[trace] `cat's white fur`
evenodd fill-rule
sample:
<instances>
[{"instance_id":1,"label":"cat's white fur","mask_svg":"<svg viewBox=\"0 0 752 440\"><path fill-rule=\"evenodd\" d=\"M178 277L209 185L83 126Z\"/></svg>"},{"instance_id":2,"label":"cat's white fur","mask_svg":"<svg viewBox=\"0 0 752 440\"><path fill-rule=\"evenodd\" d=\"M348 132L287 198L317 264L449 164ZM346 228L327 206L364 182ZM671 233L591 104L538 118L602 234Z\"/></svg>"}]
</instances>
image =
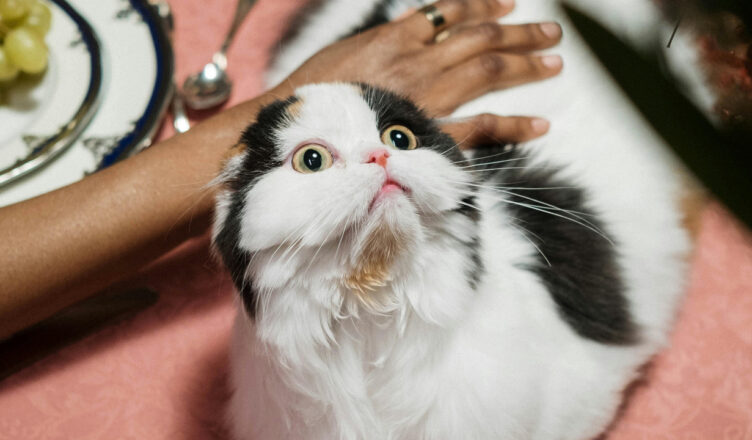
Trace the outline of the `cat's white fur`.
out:
<instances>
[{"instance_id":1,"label":"cat's white fur","mask_svg":"<svg viewBox=\"0 0 752 440\"><path fill-rule=\"evenodd\" d=\"M534 166L562 166L562 174L587 189L591 205L616 243L632 315L640 330L640 343L630 346L608 346L579 337L564 321L538 278L519 264L535 259L538 250L500 212L484 216L480 225L487 276L473 294L457 275L457 266L464 261L461 249L434 232L469 227L461 220L421 226L431 209L442 209L445 181L465 178L437 154L429 151L395 152L390 158L390 172L416 191L414 205L393 196L367 214L370 202L382 183L379 167L362 164L365 155L380 145L372 114L354 87L341 85L308 86L297 91L304 104L294 126L280 133L278 142L291 150L302 141L329 133L326 141L348 165L319 175L296 175L287 165L266 175L247 195L246 203L265 208L244 216L239 247L258 252L248 270L260 294L259 319L252 322L239 305L232 346L231 399L228 418L235 439L537 439L589 440L605 429L622 399L622 392L648 358L664 345L683 289L689 241L680 224L680 185L667 150L593 58L551 0L520 0L510 22L557 20L564 24L565 38L555 52L562 53L567 67L558 78L489 95L463 106L456 116L485 112L544 115L553 122L548 136L524 146ZM340 282L359 247L360 234L337 240L354 215L368 219L364 230L382 221L409 238L386 290L369 309L345 294ZM272 82L284 76L308 56L358 22L352 10L363 16L374 1L331 0L283 53L271 73ZM644 38L659 18L647 0L579 1L591 11L611 20L627 37ZM498 201L500 195L484 190L477 203L485 208ZM291 234L302 239L294 251L275 246ZM227 196L218 198L217 225L227 216ZM241 164L237 158L228 165L228 175ZM324 89L330 102L305 97L320 97Z\"/></svg>"}]
</instances>

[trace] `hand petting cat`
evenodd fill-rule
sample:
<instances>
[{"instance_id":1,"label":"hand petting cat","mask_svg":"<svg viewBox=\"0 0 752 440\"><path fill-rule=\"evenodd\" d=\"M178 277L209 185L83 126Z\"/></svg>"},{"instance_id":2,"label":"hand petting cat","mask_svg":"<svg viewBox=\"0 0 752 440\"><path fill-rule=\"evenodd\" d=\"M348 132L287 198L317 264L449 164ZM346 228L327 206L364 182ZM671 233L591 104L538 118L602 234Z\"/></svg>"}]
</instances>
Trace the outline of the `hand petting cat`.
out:
<instances>
[{"instance_id":1,"label":"hand petting cat","mask_svg":"<svg viewBox=\"0 0 752 440\"><path fill-rule=\"evenodd\" d=\"M445 23L437 29L421 12L415 12L400 19L360 33L331 45L313 56L278 86L277 95L288 96L296 86L311 82L360 81L383 87L407 96L422 106L432 116L446 116L464 103L489 92L549 78L558 74L562 68L562 59L556 55L537 55L536 51L550 48L558 43L563 32L557 23L535 23L519 25L500 25L496 20L512 11L514 4L513 0L441 0L434 5L443 13ZM541 118L481 115L476 118L444 127L456 139L465 139L469 136L486 136L509 142L520 142L543 135L548 130L549 123Z\"/></svg>"}]
</instances>

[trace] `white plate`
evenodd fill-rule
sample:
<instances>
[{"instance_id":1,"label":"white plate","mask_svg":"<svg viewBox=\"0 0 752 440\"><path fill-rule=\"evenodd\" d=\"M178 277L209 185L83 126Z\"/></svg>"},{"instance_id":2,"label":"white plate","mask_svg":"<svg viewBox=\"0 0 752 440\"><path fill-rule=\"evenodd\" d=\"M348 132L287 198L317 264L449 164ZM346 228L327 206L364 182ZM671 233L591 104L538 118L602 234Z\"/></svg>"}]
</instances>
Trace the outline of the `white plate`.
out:
<instances>
[{"instance_id":1,"label":"white plate","mask_svg":"<svg viewBox=\"0 0 752 440\"><path fill-rule=\"evenodd\" d=\"M0 185L9 182L44 165L67 147L81 131L94 114L100 93L102 78L100 47L94 32L85 20L66 5L51 4L53 26L46 38L50 49L48 68L43 74L33 77L23 76L11 87L5 87L5 104L0 106L0 120L5 128L0 135Z\"/></svg>"},{"instance_id":2,"label":"white plate","mask_svg":"<svg viewBox=\"0 0 752 440\"><path fill-rule=\"evenodd\" d=\"M53 22L46 40L50 48L49 68L33 88L24 84L9 91L11 104L0 109L0 169L20 161L32 162L41 155L28 174L0 187L0 206L20 201L74 182L147 146L165 110L172 92L173 56L165 26L147 0L52 0ZM96 111L88 126L84 117L80 123L83 133L53 142L56 136L81 114L76 115L87 100ZM101 79L101 91L98 101L95 94ZM101 53L101 78L97 70Z\"/></svg>"}]
</instances>

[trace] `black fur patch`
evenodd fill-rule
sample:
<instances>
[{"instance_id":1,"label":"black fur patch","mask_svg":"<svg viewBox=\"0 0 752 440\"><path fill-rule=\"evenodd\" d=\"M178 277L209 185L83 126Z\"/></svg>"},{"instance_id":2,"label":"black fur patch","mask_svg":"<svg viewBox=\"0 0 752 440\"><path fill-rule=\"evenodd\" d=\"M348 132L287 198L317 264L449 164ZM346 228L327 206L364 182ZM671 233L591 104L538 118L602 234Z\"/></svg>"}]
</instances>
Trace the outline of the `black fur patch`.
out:
<instances>
[{"instance_id":1,"label":"black fur patch","mask_svg":"<svg viewBox=\"0 0 752 440\"><path fill-rule=\"evenodd\" d=\"M434 120L430 118L410 100L395 93L363 83L359 84L363 92L363 95L370 108L376 113L379 132L392 125L397 124L406 126L414 133L418 141L418 148L429 148L442 154L449 160L453 162L461 162L465 160L454 139L442 131Z\"/></svg>"},{"instance_id":2,"label":"black fur patch","mask_svg":"<svg viewBox=\"0 0 752 440\"><path fill-rule=\"evenodd\" d=\"M238 247L240 236L240 222L242 217L250 215L245 208L244 197L262 175L283 164L277 159L277 150L271 134L283 127L288 121L287 107L299 100L293 96L283 101L276 101L263 108L259 113L256 122L248 127L241 136L240 142L247 146L242 166L226 184L231 193L229 212L215 240L215 245L231 275L249 316L256 316L257 298L253 288L252 281L245 276L246 270L250 263L252 255Z\"/></svg>"},{"instance_id":3,"label":"black fur patch","mask_svg":"<svg viewBox=\"0 0 752 440\"><path fill-rule=\"evenodd\" d=\"M500 188L513 187L508 198L510 202L534 206L550 213L511 203L502 203L502 207L513 216L521 232L540 249L537 264L531 268L543 281L558 307L560 314L579 335L604 344L631 344L637 341L637 330L630 315L613 242L606 238L607 234L594 212L587 207L587 193L549 170L529 168L517 149L498 147L480 147L474 161L478 164L488 163L489 175L488 183ZM502 160L512 160L500 166L506 167L497 173L489 170L501 167L490 163ZM551 206L576 212L572 214L555 210Z\"/></svg>"},{"instance_id":4,"label":"black fur patch","mask_svg":"<svg viewBox=\"0 0 752 440\"><path fill-rule=\"evenodd\" d=\"M228 213L222 228L215 238L214 243L221 256L223 263L230 273L234 284L242 300L247 313L252 318L255 314L257 300L251 280L245 277L246 270L251 260L252 255L248 252L239 248L238 244L240 235L240 223L243 213L243 192L237 192L232 194Z\"/></svg>"}]
</instances>

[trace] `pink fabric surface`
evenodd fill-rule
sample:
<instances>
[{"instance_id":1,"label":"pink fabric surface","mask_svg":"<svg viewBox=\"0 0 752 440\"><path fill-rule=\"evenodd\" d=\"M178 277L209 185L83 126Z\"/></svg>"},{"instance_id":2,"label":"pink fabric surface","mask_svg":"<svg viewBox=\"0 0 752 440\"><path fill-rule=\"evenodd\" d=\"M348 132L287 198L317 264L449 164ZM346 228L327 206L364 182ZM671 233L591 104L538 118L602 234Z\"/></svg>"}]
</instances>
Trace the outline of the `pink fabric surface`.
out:
<instances>
[{"instance_id":1,"label":"pink fabric surface","mask_svg":"<svg viewBox=\"0 0 752 440\"><path fill-rule=\"evenodd\" d=\"M159 303L127 322L111 326L0 383L0 439L177 439L191 440L223 438L222 411L226 396L227 342L233 315L232 284L209 255L206 238L187 243L148 268L133 284L151 284L161 295ZM752 239L720 207L712 206L705 211L688 294L669 347L647 369L646 376L632 387L621 413L606 438L610 440L752 440ZM231 104L250 97L261 90L261 76L269 50L280 35L281 25L304 0L287 1L261 0L239 32L237 43L230 52L230 73L237 85ZM176 49L179 78L201 67L220 42L235 0L172 0L176 21ZM170 136L171 127L164 127L161 137Z\"/></svg>"}]
</instances>

